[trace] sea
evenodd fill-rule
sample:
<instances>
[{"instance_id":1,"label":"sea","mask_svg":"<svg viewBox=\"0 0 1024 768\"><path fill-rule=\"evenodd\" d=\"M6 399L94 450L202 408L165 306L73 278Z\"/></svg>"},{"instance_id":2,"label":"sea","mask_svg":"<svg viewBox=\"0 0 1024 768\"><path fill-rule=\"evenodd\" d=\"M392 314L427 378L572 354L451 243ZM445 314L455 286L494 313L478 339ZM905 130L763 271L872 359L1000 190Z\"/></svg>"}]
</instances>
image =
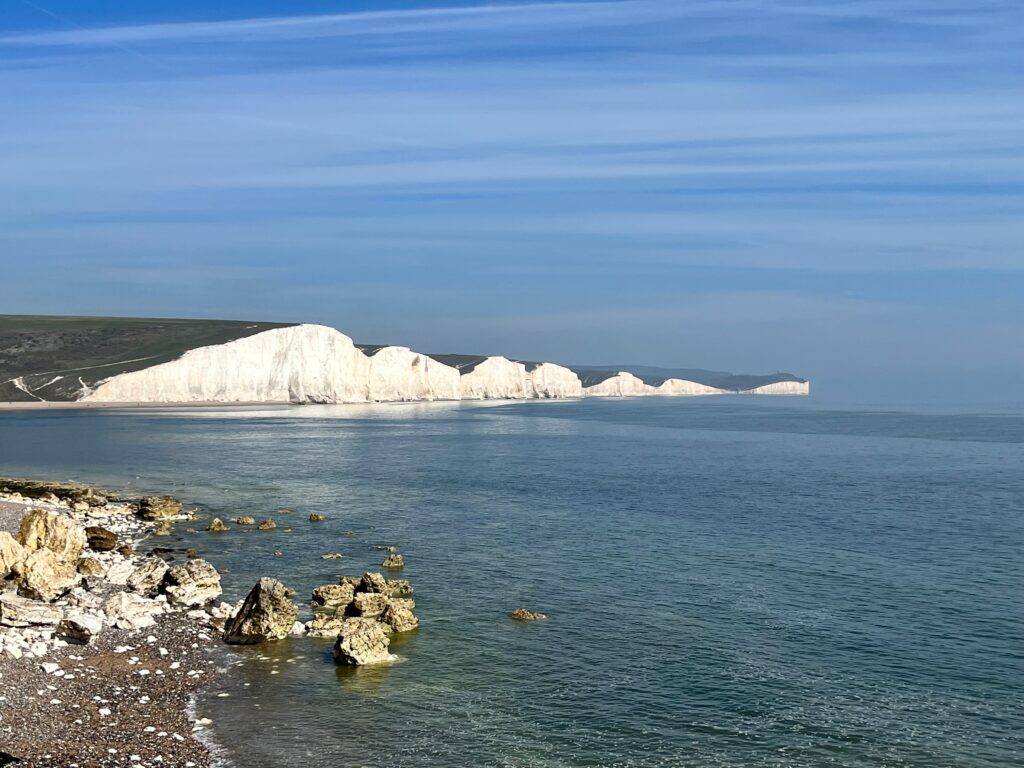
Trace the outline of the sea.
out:
<instances>
[{"instance_id":1,"label":"sea","mask_svg":"<svg viewBox=\"0 0 1024 768\"><path fill-rule=\"evenodd\" d=\"M421 626L393 640L394 664L350 669L334 665L330 639L295 638L260 646L211 648L224 673L194 704L220 765L241 768L367 766L621 767L886 766L1002 768L1024 763L1024 411L824 405L814 399L735 397L529 402L25 412L0 413L0 474L79 480L136 493L170 492L198 510L198 519L144 545L193 549L224 570L225 599L238 600L264 575L297 589L304 619L311 588L380 567L386 545L403 553ZM239 528L217 536L202 530L213 515L276 520L273 532ZM547 621L518 623L508 615L519 606L546 613Z\"/></svg>"}]
</instances>

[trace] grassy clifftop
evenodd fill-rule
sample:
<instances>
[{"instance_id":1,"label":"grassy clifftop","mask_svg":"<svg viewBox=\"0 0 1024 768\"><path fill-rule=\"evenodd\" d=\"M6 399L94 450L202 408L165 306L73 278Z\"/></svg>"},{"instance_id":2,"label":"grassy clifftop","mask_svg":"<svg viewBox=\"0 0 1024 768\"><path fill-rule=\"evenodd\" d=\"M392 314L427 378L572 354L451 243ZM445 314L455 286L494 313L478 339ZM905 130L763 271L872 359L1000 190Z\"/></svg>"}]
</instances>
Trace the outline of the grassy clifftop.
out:
<instances>
[{"instance_id":1,"label":"grassy clifftop","mask_svg":"<svg viewBox=\"0 0 1024 768\"><path fill-rule=\"evenodd\" d=\"M192 348L223 343L274 328L291 324L241 321L102 317L0 315L0 401L74 400L84 385L94 386L98 381L120 373L137 370L174 359Z\"/></svg>"}]
</instances>

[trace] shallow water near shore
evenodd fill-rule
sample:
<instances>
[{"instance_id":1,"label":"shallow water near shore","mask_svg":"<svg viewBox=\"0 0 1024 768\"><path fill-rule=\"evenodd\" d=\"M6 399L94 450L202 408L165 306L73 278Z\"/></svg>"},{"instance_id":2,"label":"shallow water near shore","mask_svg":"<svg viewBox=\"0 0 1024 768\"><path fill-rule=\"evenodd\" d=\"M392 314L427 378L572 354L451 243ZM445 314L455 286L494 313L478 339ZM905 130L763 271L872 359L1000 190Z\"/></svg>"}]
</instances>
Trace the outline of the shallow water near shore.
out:
<instances>
[{"instance_id":1,"label":"shallow water near shore","mask_svg":"<svg viewBox=\"0 0 1024 768\"><path fill-rule=\"evenodd\" d=\"M279 527L268 533L235 527L221 535L178 531L154 544L194 548L222 568L227 598L240 598L260 575L278 576L304 599L314 586L380 566L382 545L395 544L405 556L422 628L392 643L400 661L380 668L335 668L329 641L305 638L218 652L231 670L196 706L213 724L209 733L235 766L1013 766L1024 761L1024 600L1024 413L926 413L820 408L813 400L653 399L617 401L176 410L0 413L0 473L65 478L178 495L208 516L274 518ZM507 617L519 605L550 614L548 622L518 624ZM327 522L309 523L309 512L326 513Z\"/></svg>"}]
</instances>

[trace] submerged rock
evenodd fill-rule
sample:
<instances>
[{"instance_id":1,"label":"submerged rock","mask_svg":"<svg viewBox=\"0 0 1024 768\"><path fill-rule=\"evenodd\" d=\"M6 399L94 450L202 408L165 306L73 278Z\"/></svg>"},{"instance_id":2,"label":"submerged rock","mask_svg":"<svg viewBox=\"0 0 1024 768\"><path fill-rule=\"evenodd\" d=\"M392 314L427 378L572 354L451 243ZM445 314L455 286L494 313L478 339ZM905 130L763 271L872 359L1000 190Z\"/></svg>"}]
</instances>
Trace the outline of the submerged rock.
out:
<instances>
[{"instance_id":1,"label":"submerged rock","mask_svg":"<svg viewBox=\"0 0 1024 768\"><path fill-rule=\"evenodd\" d=\"M87 542L84 529L66 516L38 509L34 509L25 515L20 524L18 542L29 552L46 549L55 554L59 560L68 563L76 563Z\"/></svg>"},{"instance_id":2,"label":"submerged rock","mask_svg":"<svg viewBox=\"0 0 1024 768\"><path fill-rule=\"evenodd\" d=\"M335 663L347 665L363 665L387 662L394 659L389 651L390 641L386 627L376 620L367 618L348 618L342 624L334 649Z\"/></svg>"},{"instance_id":3,"label":"submerged rock","mask_svg":"<svg viewBox=\"0 0 1024 768\"><path fill-rule=\"evenodd\" d=\"M530 611L525 608L518 608L511 613L511 618L520 621L526 622L544 620L548 618L546 614Z\"/></svg>"},{"instance_id":4,"label":"submerged rock","mask_svg":"<svg viewBox=\"0 0 1024 768\"><path fill-rule=\"evenodd\" d=\"M209 532L225 532L229 530L228 526L218 517L214 517L207 526L206 530Z\"/></svg>"},{"instance_id":5,"label":"submerged rock","mask_svg":"<svg viewBox=\"0 0 1024 768\"><path fill-rule=\"evenodd\" d=\"M173 604L193 607L203 605L217 598L221 593L220 575L210 563L202 559L195 558L182 565L169 568L163 578L160 590L166 594L169 602Z\"/></svg>"},{"instance_id":6,"label":"submerged rock","mask_svg":"<svg viewBox=\"0 0 1024 768\"><path fill-rule=\"evenodd\" d=\"M140 499L138 507L138 516L145 520L152 521L177 517L182 514L183 507L182 503L172 496L153 496Z\"/></svg>"},{"instance_id":7,"label":"submerged rock","mask_svg":"<svg viewBox=\"0 0 1024 768\"><path fill-rule=\"evenodd\" d=\"M116 549L118 545L117 536L114 532L100 526L89 526L85 528L85 532L89 548L96 551L110 551Z\"/></svg>"},{"instance_id":8,"label":"submerged rock","mask_svg":"<svg viewBox=\"0 0 1024 768\"><path fill-rule=\"evenodd\" d=\"M288 598L286 588L279 581L265 577L260 579L247 596L240 610L226 622L224 635L225 641L232 644L252 644L281 639L287 637L298 616L298 608Z\"/></svg>"},{"instance_id":9,"label":"submerged rock","mask_svg":"<svg viewBox=\"0 0 1024 768\"><path fill-rule=\"evenodd\" d=\"M343 558L343 553L333 552L335 553L327 553L320 556L321 559L330 560L334 560Z\"/></svg>"},{"instance_id":10,"label":"submerged rock","mask_svg":"<svg viewBox=\"0 0 1024 768\"><path fill-rule=\"evenodd\" d=\"M69 562L61 558L51 550L43 548L30 553L15 569L18 595L38 600L50 601L65 593L79 581L80 577L76 569L76 560Z\"/></svg>"}]
</instances>

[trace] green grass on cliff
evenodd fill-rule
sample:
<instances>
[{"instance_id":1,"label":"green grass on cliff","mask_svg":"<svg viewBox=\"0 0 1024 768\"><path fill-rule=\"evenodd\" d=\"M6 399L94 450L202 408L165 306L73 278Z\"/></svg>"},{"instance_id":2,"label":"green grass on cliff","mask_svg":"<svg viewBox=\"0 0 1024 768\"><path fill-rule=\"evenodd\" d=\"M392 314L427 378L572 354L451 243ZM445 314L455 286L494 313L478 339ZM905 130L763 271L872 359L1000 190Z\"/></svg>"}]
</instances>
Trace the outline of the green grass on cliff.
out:
<instances>
[{"instance_id":1,"label":"green grass on cliff","mask_svg":"<svg viewBox=\"0 0 1024 768\"><path fill-rule=\"evenodd\" d=\"M136 370L172 360L193 348L223 343L289 324L243 321L138 318L0 315L0 401L75 400L84 384L91 386L113 375ZM18 378L38 397L31 396L13 383Z\"/></svg>"}]
</instances>

